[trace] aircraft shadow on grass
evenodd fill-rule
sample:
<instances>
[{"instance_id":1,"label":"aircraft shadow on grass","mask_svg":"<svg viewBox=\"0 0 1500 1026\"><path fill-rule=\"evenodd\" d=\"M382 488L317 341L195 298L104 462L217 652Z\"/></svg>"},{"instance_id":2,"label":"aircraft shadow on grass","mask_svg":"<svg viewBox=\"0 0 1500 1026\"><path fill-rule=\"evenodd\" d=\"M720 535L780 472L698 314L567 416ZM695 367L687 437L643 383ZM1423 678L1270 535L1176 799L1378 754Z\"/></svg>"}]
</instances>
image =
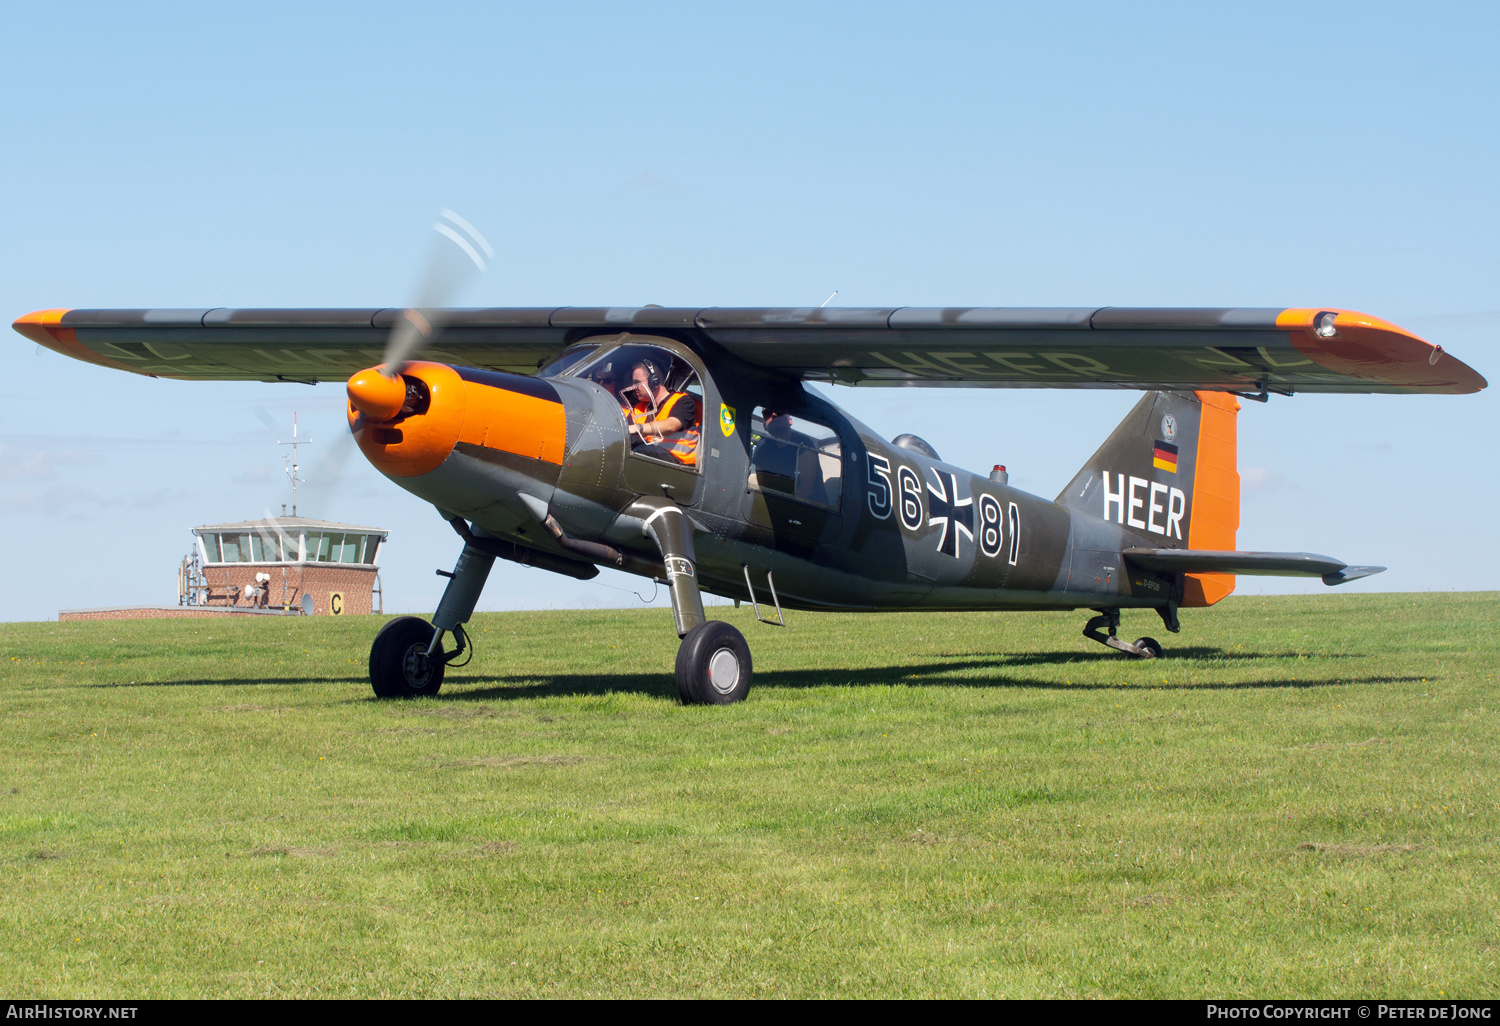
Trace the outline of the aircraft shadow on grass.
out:
<instances>
[{"instance_id":1,"label":"aircraft shadow on grass","mask_svg":"<svg viewBox=\"0 0 1500 1026\"><path fill-rule=\"evenodd\" d=\"M1151 664L1124 660L1113 653L1070 652L975 655L930 663L840 669L758 670L754 679L756 688L870 687L875 686L935 687L1023 690L1106 691L1153 689L1172 691L1204 691L1262 689L1296 689L1367 684L1431 682L1434 676L1289 677L1280 675L1252 681L1167 683L1150 685L1129 680L1147 675ZM669 675L658 672L645 673L465 675L451 672L446 679L449 689L439 694L437 701L494 701L549 696L595 696L613 693L636 693L676 698L675 684ZM284 676L249 678L189 678L128 683L96 683L95 688L183 686L224 686L368 684L365 676ZM1119 664L1120 682L1067 682L1011 674L1014 669L1035 666L1089 666L1105 661ZM1191 659L1236 661L1296 657L1291 653L1227 652L1210 646L1173 650L1175 660ZM1350 658L1345 653L1316 658ZM369 696L358 701L379 701ZM967 671L991 671L979 675Z\"/></svg>"},{"instance_id":2,"label":"aircraft shadow on grass","mask_svg":"<svg viewBox=\"0 0 1500 1026\"><path fill-rule=\"evenodd\" d=\"M1280 676L1255 681L1152 684L1130 683L1126 672L1120 682L1069 682L1005 674L1007 666L1049 663L1088 663L1096 660L1093 656L1080 657L1071 653L1042 654L1010 658L1008 665L991 659L830 670L755 671L755 689L786 688L899 686L912 687L960 687L986 689L1081 691L1112 691L1154 689L1172 691L1218 691L1260 689L1295 689L1367 684L1430 682L1434 677L1394 676L1295 678ZM490 701L566 695L603 695L611 693L643 693L676 698L673 679L658 673L585 674L523 674L448 678L448 684L463 686L465 690L443 692L438 698L456 701ZM980 669L996 671L993 676L962 675L962 671ZM1138 679L1147 669L1144 664L1130 664ZM1118 658L1104 653L1098 659Z\"/></svg>"},{"instance_id":3,"label":"aircraft shadow on grass","mask_svg":"<svg viewBox=\"0 0 1500 1026\"><path fill-rule=\"evenodd\" d=\"M282 677L232 678L195 678L169 679L133 682L114 682L94 683L91 687L102 688L158 687L167 686L231 686L357 684L368 687L368 676L287 676Z\"/></svg>"},{"instance_id":4,"label":"aircraft shadow on grass","mask_svg":"<svg viewBox=\"0 0 1500 1026\"><path fill-rule=\"evenodd\" d=\"M1010 666L1084 664L1100 662L1114 662L1126 667L1144 665L1109 651L1082 651L1021 653L968 651L961 653L940 653L939 658L965 660L984 659L983 665L1006 665ZM1294 659L1304 657L1300 652L1259 652L1231 651L1209 646L1177 647L1170 648L1168 665L1186 660L1217 660L1232 662L1272 659ZM1322 660L1355 658L1351 653L1321 653L1307 657Z\"/></svg>"}]
</instances>

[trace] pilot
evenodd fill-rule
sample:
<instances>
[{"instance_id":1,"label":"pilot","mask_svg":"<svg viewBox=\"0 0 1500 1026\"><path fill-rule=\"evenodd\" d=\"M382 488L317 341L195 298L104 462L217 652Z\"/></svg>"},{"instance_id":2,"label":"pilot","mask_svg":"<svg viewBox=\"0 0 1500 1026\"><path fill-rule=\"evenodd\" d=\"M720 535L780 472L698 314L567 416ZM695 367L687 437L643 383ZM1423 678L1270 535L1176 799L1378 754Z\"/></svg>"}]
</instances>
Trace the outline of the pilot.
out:
<instances>
[{"instance_id":1,"label":"pilot","mask_svg":"<svg viewBox=\"0 0 1500 1026\"><path fill-rule=\"evenodd\" d=\"M631 367L631 383L621 391L633 404L626 412L629 433L639 439L637 451L654 456L668 458L687 466L696 466L699 437L699 411L696 399L686 392L668 392L659 369L650 361L639 361Z\"/></svg>"}]
</instances>

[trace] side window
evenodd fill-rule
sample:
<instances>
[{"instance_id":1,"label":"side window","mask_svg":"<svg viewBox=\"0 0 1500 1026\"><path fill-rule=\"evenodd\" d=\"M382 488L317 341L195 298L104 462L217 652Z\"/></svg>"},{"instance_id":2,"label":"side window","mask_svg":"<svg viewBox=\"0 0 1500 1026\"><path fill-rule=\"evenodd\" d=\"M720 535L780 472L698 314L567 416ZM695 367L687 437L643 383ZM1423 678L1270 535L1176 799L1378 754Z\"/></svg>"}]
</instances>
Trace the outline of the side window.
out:
<instances>
[{"instance_id":1,"label":"side window","mask_svg":"<svg viewBox=\"0 0 1500 1026\"><path fill-rule=\"evenodd\" d=\"M619 405L629 435L633 453L696 471L704 405L702 388L695 370L686 361L662 347L629 344L608 350L576 373L576 377L594 382L610 394Z\"/></svg>"},{"instance_id":2,"label":"side window","mask_svg":"<svg viewBox=\"0 0 1500 1026\"><path fill-rule=\"evenodd\" d=\"M751 426L752 440L750 486L766 492L778 492L805 502L838 508L843 487L841 447L837 434L829 427L801 416L795 416L758 406L754 411Z\"/></svg>"}]
</instances>

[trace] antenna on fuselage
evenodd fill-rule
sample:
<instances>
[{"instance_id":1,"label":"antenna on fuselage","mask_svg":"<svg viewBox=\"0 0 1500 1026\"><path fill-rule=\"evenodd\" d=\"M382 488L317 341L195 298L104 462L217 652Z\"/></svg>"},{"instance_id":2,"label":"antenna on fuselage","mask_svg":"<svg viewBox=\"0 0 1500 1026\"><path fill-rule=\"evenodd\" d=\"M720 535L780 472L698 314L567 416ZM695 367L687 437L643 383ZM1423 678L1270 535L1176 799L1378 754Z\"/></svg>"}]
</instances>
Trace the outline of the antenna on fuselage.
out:
<instances>
[{"instance_id":1,"label":"antenna on fuselage","mask_svg":"<svg viewBox=\"0 0 1500 1026\"><path fill-rule=\"evenodd\" d=\"M293 427L293 437L290 442L278 441L277 445L287 445L291 446L291 452L284 455L284 469L291 482L292 490L292 516L297 517L296 492L298 482L306 484L306 480L299 477L299 466L297 452L298 445L311 445L312 439L298 440L297 414L294 410Z\"/></svg>"},{"instance_id":2,"label":"antenna on fuselage","mask_svg":"<svg viewBox=\"0 0 1500 1026\"><path fill-rule=\"evenodd\" d=\"M825 308L838 294L839 290L835 290L820 306L820 308Z\"/></svg>"}]
</instances>

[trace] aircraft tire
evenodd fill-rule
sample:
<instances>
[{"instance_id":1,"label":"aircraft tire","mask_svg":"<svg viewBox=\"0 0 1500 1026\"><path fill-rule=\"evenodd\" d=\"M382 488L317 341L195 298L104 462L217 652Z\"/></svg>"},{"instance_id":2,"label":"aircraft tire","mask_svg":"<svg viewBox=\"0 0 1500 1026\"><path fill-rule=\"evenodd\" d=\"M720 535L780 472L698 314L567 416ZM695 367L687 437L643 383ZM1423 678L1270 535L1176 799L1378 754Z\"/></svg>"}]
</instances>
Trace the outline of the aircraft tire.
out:
<instances>
[{"instance_id":1,"label":"aircraft tire","mask_svg":"<svg viewBox=\"0 0 1500 1026\"><path fill-rule=\"evenodd\" d=\"M1163 654L1162 646L1154 639L1147 637L1143 637L1135 640L1134 645L1144 653L1136 658L1154 659L1162 658Z\"/></svg>"},{"instance_id":2,"label":"aircraft tire","mask_svg":"<svg viewBox=\"0 0 1500 1026\"><path fill-rule=\"evenodd\" d=\"M752 675L752 661L749 648L742 634L731 625L720 621L707 621L692 629L684 638L679 649L676 662L676 681L680 699L685 704L704 704L725 705L744 700L749 691Z\"/></svg>"},{"instance_id":3,"label":"aircraft tire","mask_svg":"<svg viewBox=\"0 0 1500 1026\"><path fill-rule=\"evenodd\" d=\"M429 697L438 694L443 678L444 665L441 661L428 659L425 650L431 642L435 628L420 617L406 616L389 621L378 633L370 651L370 682L375 695L381 698L402 698Z\"/></svg>"}]
</instances>

